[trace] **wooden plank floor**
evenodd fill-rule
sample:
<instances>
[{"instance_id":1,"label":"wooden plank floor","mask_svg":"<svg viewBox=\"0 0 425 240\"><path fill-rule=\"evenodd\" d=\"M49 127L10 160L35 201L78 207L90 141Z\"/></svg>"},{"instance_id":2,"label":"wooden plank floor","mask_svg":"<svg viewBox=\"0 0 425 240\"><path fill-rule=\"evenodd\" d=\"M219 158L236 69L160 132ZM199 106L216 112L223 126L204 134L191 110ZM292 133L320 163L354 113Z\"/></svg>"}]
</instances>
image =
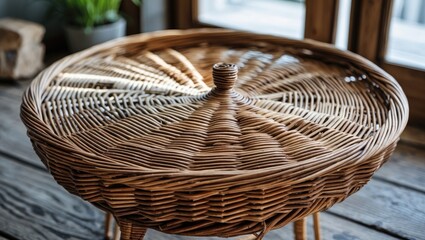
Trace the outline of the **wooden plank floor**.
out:
<instances>
[{"instance_id":1,"label":"wooden plank floor","mask_svg":"<svg viewBox=\"0 0 425 240\"><path fill-rule=\"evenodd\" d=\"M19 118L19 108L23 91L28 85L30 81L12 82L0 82L0 240L31 239L103 239L103 213L92 206L76 197L69 194L52 179L36 156L26 135L24 127ZM392 158L375 176L365 187L342 203L334 206L326 212L321 214L323 239L348 240L363 239L367 240L396 239L425 239L425 151L424 144L425 135L424 131L409 128L406 132L406 137L402 139ZM282 229L273 231L266 236L265 240L293 239L292 224ZM171 239L219 239L217 238L194 238L166 235L149 229L146 239L152 240ZM312 228L312 219L309 219L309 239L313 239Z\"/></svg>"}]
</instances>

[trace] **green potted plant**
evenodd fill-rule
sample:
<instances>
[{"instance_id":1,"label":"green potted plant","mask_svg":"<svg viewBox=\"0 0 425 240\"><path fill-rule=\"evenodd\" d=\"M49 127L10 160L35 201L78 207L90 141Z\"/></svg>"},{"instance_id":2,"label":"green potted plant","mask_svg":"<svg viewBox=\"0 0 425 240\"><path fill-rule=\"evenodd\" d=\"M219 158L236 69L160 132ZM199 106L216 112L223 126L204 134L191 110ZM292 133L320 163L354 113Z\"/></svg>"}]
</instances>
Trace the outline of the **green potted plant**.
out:
<instances>
[{"instance_id":1,"label":"green potted plant","mask_svg":"<svg viewBox=\"0 0 425 240\"><path fill-rule=\"evenodd\" d=\"M53 9L64 17L67 24L65 28L66 35L69 47L71 51L76 52L100 43L124 36L126 29L126 21L119 13L119 9L122 0L51 0ZM140 0L132 0L134 4L139 4Z\"/></svg>"}]
</instances>

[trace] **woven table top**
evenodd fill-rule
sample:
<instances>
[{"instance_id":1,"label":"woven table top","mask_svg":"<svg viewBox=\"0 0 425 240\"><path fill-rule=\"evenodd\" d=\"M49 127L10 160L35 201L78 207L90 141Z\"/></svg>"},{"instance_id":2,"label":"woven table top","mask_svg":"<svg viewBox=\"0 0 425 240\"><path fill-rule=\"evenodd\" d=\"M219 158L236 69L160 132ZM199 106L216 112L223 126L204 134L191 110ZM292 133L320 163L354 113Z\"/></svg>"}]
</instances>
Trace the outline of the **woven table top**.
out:
<instances>
[{"instance_id":1,"label":"woven table top","mask_svg":"<svg viewBox=\"0 0 425 240\"><path fill-rule=\"evenodd\" d=\"M43 81L35 81L32 88L37 88L41 103L36 110L43 123L57 140L85 153L91 154L142 170L217 171L243 171L282 167L314 159L359 158L359 154L369 155L392 142L406 121L406 114L401 111L406 101L403 95L393 95L401 89L392 78L368 63L337 50L308 46L287 46L269 41L244 39L244 33L222 32L217 31L197 39L186 41L186 34L172 33L178 36L151 40L144 44L138 44L137 37L96 48L70 57L44 74ZM234 63L239 70L228 90L215 89L212 68L215 63ZM370 146L384 139L388 141L375 146ZM380 128L396 128L390 133Z\"/></svg>"},{"instance_id":2,"label":"woven table top","mask_svg":"<svg viewBox=\"0 0 425 240\"><path fill-rule=\"evenodd\" d=\"M372 63L357 55L336 49L329 45L311 41L301 41L227 30L206 29L202 30L169 31L132 36L97 46L82 52L74 54L54 64L38 76L24 95L21 115L37 153L58 182L68 190L123 219L131 219L139 224L171 233L202 236L215 235L230 236L268 230L285 225L290 221L327 208L345 198L362 187L391 154L408 118L407 100L398 83L389 75ZM176 219L191 222L190 228L175 224ZM210 231L211 224L225 224L217 226L215 233Z\"/></svg>"}]
</instances>

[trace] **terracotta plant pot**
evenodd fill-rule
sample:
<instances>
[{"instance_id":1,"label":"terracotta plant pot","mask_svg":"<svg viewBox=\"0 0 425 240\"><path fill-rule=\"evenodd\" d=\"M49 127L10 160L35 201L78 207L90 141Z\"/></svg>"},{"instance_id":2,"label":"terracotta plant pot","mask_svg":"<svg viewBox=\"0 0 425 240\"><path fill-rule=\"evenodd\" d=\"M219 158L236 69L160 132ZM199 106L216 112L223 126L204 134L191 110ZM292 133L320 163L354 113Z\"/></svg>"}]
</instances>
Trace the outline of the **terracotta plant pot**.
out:
<instances>
[{"instance_id":1,"label":"terracotta plant pot","mask_svg":"<svg viewBox=\"0 0 425 240\"><path fill-rule=\"evenodd\" d=\"M126 29L126 23L125 19L121 18L119 20L113 23L103 25L95 27L89 32L86 32L83 28L72 26L67 26L65 29L69 48L72 52L76 52L107 41L124 36Z\"/></svg>"}]
</instances>

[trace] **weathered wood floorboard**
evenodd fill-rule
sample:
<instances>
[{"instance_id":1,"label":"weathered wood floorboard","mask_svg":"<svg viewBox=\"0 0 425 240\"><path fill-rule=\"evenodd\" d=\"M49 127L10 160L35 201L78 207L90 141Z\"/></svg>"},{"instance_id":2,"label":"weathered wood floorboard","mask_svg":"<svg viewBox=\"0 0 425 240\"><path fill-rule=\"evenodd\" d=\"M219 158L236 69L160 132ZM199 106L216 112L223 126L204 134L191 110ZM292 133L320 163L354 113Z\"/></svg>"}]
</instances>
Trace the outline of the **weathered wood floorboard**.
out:
<instances>
[{"instance_id":1,"label":"weathered wood floorboard","mask_svg":"<svg viewBox=\"0 0 425 240\"><path fill-rule=\"evenodd\" d=\"M28 167L10 160L3 156L0 156L0 231L19 239L102 239L103 229L103 214L94 207L88 204L84 204L80 199L67 193L63 188L58 185L48 173Z\"/></svg>"},{"instance_id":2,"label":"weathered wood floorboard","mask_svg":"<svg viewBox=\"0 0 425 240\"><path fill-rule=\"evenodd\" d=\"M12 155L32 165L45 168L35 153L32 147L31 143L29 139L26 135L26 130L23 124L20 119L19 115L20 99L19 100L2 95L0 95L0 111L1 115L0 128L0 151L9 155Z\"/></svg>"},{"instance_id":3,"label":"weathered wood floorboard","mask_svg":"<svg viewBox=\"0 0 425 240\"><path fill-rule=\"evenodd\" d=\"M425 149L418 147L408 145L404 143L400 143L397 147L396 150L389 161L375 174L376 178L384 180L395 184L404 186L425 193Z\"/></svg>"},{"instance_id":4,"label":"weathered wood floorboard","mask_svg":"<svg viewBox=\"0 0 425 240\"><path fill-rule=\"evenodd\" d=\"M362 223L373 228L383 230L401 238L410 239L425 239L425 194L419 192L413 191L381 181L375 179L370 182L358 192L351 196L342 203L334 206L327 211L343 216L351 220Z\"/></svg>"}]
</instances>

